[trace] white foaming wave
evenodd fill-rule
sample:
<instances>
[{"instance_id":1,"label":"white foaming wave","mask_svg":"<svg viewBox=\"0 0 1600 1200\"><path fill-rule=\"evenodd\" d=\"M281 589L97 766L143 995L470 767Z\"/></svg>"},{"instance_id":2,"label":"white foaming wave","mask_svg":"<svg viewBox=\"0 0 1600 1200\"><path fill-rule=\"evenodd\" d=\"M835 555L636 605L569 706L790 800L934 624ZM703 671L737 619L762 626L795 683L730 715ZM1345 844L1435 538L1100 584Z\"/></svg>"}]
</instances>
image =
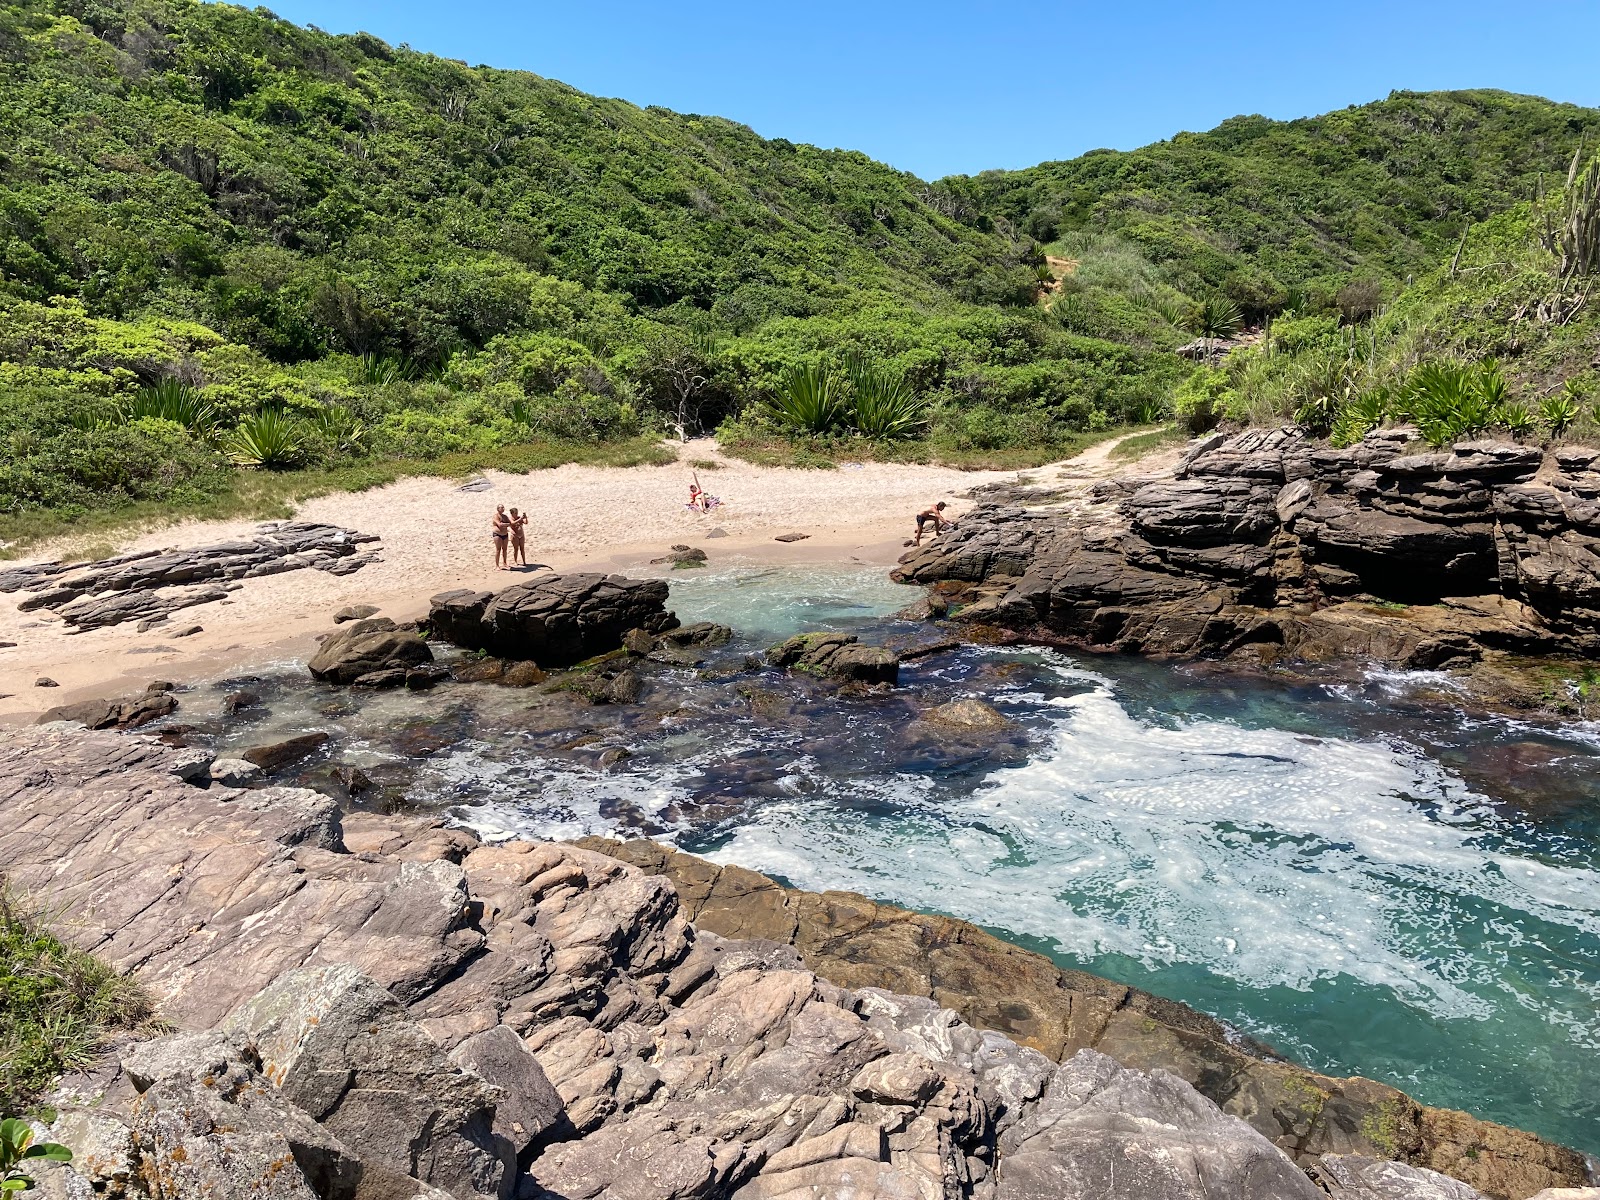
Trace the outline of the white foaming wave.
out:
<instances>
[{"instance_id":1,"label":"white foaming wave","mask_svg":"<svg viewBox=\"0 0 1600 1200\"><path fill-rule=\"evenodd\" d=\"M802 887L851 887L1046 940L1073 955L1125 954L1148 965L1191 961L1252 986L1307 987L1316 979L1345 974L1441 1016L1484 1017L1493 1006L1472 987L1501 986L1478 953L1454 948L1451 933L1482 901L1560 925L1600 934L1600 875L1483 848L1483 828L1495 820L1488 803L1431 762L1390 747L1196 720L1165 729L1135 722L1105 688L1059 701L1064 719L1051 749L1029 765L997 771L971 796L939 801L908 778L885 783L901 810L891 819L813 802L766 808L714 858L783 874Z\"/></svg>"}]
</instances>

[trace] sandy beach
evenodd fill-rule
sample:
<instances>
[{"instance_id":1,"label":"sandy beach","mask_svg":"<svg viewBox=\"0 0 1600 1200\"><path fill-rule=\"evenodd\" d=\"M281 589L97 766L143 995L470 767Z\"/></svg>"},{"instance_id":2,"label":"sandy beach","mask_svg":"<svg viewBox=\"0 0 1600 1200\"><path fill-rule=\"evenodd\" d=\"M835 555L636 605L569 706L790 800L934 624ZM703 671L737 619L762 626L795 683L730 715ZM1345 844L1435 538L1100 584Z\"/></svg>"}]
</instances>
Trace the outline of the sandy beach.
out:
<instances>
[{"instance_id":1,"label":"sandy beach","mask_svg":"<svg viewBox=\"0 0 1600 1200\"><path fill-rule=\"evenodd\" d=\"M157 678L182 683L285 658L307 658L339 607L370 603L397 621L424 615L430 595L452 588L502 589L530 575L494 570L488 525L497 503L531 512L527 543L528 563L557 570L661 574L666 568L649 564L676 544L698 545L717 563L857 562L891 568L914 529L914 513L942 499L957 516L970 504L960 497L975 485L1018 478L1019 472L970 472L941 467L872 463L822 470L759 467L722 456L708 439L684 446L678 464L615 468L570 465L520 476L486 472L484 490L463 490L460 481L418 476L363 493L330 495L302 503L294 519L332 523L381 537L382 560L343 577L306 569L247 581L229 599L183 610L163 624L140 634L132 624L74 634L49 611L18 612L23 593L0 597L0 641L18 643L0 652L0 722L25 722L58 703L136 691ZM118 552L203 545L251 535L258 521L186 522L128 536L115 543ZM1110 440L1068 462L1019 473L1040 482L1097 477L1109 471ZM719 462L720 469L698 471L701 484L725 503L707 515L686 509L691 460ZM50 561L74 548L66 542L43 545L25 561ZM171 633L198 624L204 631L179 640ZM807 539L783 544L773 539L787 533L805 533ZM40 676L56 680L57 687L35 686Z\"/></svg>"}]
</instances>

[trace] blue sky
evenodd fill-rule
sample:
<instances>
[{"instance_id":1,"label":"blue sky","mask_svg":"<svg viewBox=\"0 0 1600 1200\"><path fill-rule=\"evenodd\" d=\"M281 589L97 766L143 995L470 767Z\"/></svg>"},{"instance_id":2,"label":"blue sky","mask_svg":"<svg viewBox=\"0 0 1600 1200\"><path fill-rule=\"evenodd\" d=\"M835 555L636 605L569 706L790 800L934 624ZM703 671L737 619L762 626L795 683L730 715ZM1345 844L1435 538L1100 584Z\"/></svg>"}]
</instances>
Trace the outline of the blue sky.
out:
<instances>
[{"instance_id":1,"label":"blue sky","mask_svg":"<svg viewBox=\"0 0 1600 1200\"><path fill-rule=\"evenodd\" d=\"M530 70L594 93L735 119L767 136L855 149L927 178L1074 156L1094 147L1130 148L1247 112L1287 119L1381 98L1392 89L1494 87L1600 106L1600 72L1594 68L1594 47L1600 44L1600 1L1544 0L1532 4L1347 0L1342 3L1259 5L1163 2L969 3L814 0L811 4L732 3L505 0L275 0L278 15L335 32L363 31L466 62Z\"/></svg>"}]
</instances>

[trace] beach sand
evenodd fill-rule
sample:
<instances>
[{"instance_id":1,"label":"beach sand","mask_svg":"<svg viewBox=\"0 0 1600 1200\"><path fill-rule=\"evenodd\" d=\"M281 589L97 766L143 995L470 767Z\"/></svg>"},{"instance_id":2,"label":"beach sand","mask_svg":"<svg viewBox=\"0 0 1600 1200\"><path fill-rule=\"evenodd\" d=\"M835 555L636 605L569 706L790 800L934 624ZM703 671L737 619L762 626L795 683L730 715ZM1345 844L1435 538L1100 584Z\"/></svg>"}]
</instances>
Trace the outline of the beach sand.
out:
<instances>
[{"instance_id":1,"label":"beach sand","mask_svg":"<svg viewBox=\"0 0 1600 1200\"><path fill-rule=\"evenodd\" d=\"M229 599L181 610L164 623L140 634L132 624L75 634L48 611L17 612L23 593L0 597L0 641L18 643L0 652L0 723L28 722L52 706L83 699L129 694L158 679L181 683L309 655L339 607L370 603L398 622L424 616L430 596L455 587L497 591L532 575L494 570L488 522L497 503L529 511L527 560L556 570L662 574L648 563L679 543L704 548L713 566L722 561L791 564L856 561L889 569L903 552L918 510L943 499L957 517L970 504L960 497L974 486L1026 476L1041 483L1089 479L1112 472L1107 457L1115 441L1102 442L1072 461L1024 472L969 472L941 467L871 463L821 470L760 467L723 457L708 439L683 447L678 464L615 468L570 465L520 476L486 472L487 490L463 491L458 481L418 476L363 493L339 493L304 502L294 519L327 522L381 537L382 560L344 577L306 569L246 581ZM117 551L194 546L252 535L258 521L186 522L128 536ZM725 503L707 515L686 510L691 460L719 462L721 469L698 471L701 484ZM48 561L66 551L63 544L41 546L29 561ZM792 532L808 534L806 540L780 544L775 537ZM195 625L204 631L174 640L171 633ZM57 681L56 688L34 685L41 675Z\"/></svg>"}]
</instances>

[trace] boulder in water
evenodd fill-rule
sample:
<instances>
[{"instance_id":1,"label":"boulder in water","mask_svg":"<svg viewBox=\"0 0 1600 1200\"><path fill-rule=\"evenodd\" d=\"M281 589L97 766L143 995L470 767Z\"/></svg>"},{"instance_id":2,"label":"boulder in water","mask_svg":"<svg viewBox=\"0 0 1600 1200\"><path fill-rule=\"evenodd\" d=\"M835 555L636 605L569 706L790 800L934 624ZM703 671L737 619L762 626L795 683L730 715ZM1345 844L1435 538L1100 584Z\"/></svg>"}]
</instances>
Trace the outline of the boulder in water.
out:
<instances>
[{"instance_id":1,"label":"boulder in water","mask_svg":"<svg viewBox=\"0 0 1600 1200\"><path fill-rule=\"evenodd\" d=\"M268 773L304 759L330 740L328 733L317 731L291 737L279 742L249 748L238 756Z\"/></svg>"},{"instance_id":2,"label":"boulder in water","mask_svg":"<svg viewBox=\"0 0 1600 1200\"><path fill-rule=\"evenodd\" d=\"M319 680L350 685L363 677L394 670L402 673L392 681L395 687L406 682L405 670L432 661L432 653L424 639L416 631L400 629L388 618L375 618L357 621L325 637L318 651L308 664L311 674Z\"/></svg>"},{"instance_id":3,"label":"boulder in water","mask_svg":"<svg viewBox=\"0 0 1600 1200\"><path fill-rule=\"evenodd\" d=\"M973 730L998 730L1007 726L1008 719L991 705L974 698L966 698L941 705L924 714L927 720L938 724Z\"/></svg>"},{"instance_id":4,"label":"boulder in water","mask_svg":"<svg viewBox=\"0 0 1600 1200\"><path fill-rule=\"evenodd\" d=\"M797 635L767 650L767 660L771 665L836 680L870 684L898 682L900 659L889 650L861 645L856 635L828 632Z\"/></svg>"},{"instance_id":5,"label":"boulder in water","mask_svg":"<svg viewBox=\"0 0 1600 1200\"><path fill-rule=\"evenodd\" d=\"M636 628L655 635L678 626L677 617L665 608L668 590L664 580L633 580L618 575L576 574L547 576L494 594L462 590L443 593L432 598L429 623L438 636L466 649L481 650L507 658L532 661L545 668L569 666L621 648L624 633Z\"/></svg>"}]
</instances>

